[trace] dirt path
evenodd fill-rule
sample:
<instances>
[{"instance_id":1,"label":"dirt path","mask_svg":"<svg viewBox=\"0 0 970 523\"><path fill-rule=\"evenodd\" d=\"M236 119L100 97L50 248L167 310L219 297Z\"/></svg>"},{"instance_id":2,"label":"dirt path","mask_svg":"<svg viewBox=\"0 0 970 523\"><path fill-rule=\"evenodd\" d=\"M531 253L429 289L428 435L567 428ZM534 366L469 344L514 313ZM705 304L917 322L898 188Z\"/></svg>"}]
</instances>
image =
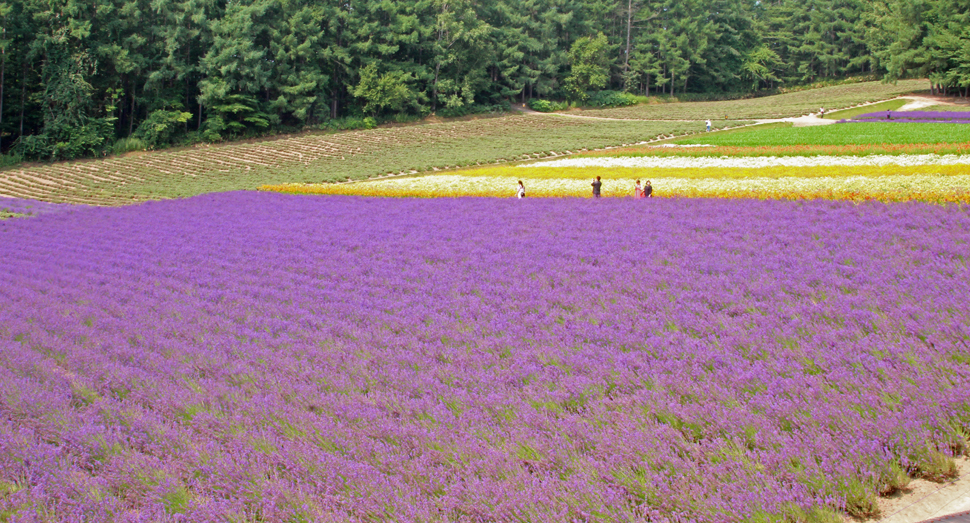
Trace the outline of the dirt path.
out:
<instances>
[{"instance_id":1,"label":"dirt path","mask_svg":"<svg viewBox=\"0 0 970 523\"><path fill-rule=\"evenodd\" d=\"M523 114L599 120L616 121L672 122L699 122L703 120L671 120L614 118L582 115L558 112L552 113L544 113L533 110L525 104L513 104L512 109ZM923 95L907 95L899 97L909 101L898 111L911 111L937 105L947 105L958 106L966 104L954 102L952 97L939 97ZM805 116L775 119L751 119L757 123L750 125L757 125L773 123L792 123L794 127L805 127L829 125L836 124L837 120L820 118L817 114L813 113ZM879 104L883 102L884 100L841 109L840 110ZM967 106L970 112L970 101Z\"/></svg>"},{"instance_id":2,"label":"dirt path","mask_svg":"<svg viewBox=\"0 0 970 523\"><path fill-rule=\"evenodd\" d=\"M549 113L544 113L533 110L525 104L513 104L512 109L520 113L533 115L565 117L570 118L630 122L630 121L653 122L701 122L705 120L687 119L646 119L614 118L582 115L559 112ZM819 118L813 114L804 116L791 118L771 119L745 119L756 123L750 125L757 125L769 123L790 122L796 127L802 127L822 125L829 125L837 122L833 120L827 120Z\"/></svg>"},{"instance_id":3,"label":"dirt path","mask_svg":"<svg viewBox=\"0 0 970 523\"><path fill-rule=\"evenodd\" d=\"M899 111L913 111L933 106L941 105L950 106L959 106L966 107L970 112L970 101L958 101L952 97L933 96L923 95L907 95L900 98L908 100L908 103L899 109Z\"/></svg>"},{"instance_id":4,"label":"dirt path","mask_svg":"<svg viewBox=\"0 0 970 523\"><path fill-rule=\"evenodd\" d=\"M525 104L513 104L511 110L530 115L551 116L594 120L617 121L623 121L628 122L633 121L656 122L696 122L702 120L674 119L644 119L616 118L593 116L560 112L556 112L546 113L533 110Z\"/></svg>"}]
</instances>

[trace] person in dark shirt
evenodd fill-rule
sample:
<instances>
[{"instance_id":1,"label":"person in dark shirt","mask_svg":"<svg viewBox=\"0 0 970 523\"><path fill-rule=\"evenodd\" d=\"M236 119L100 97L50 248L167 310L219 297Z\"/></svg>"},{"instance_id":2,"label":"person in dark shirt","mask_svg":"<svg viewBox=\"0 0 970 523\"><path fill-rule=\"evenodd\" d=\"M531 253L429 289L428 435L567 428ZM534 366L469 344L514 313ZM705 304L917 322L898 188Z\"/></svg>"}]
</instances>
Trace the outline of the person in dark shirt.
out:
<instances>
[{"instance_id":1,"label":"person in dark shirt","mask_svg":"<svg viewBox=\"0 0 970 523\"><path fill-rule=\"evenodd\" d=\"M597 176L595 180L591 183L592 189L592 194L594 198L601 198L601 189L602 183L600 180L600 176Z\"/></svg>"},{"instance_id":2,"label":"person in dark shirt","mask_svg":"<svg viewBox=\"0 0 970 523\"><path fill-rule=\"evenodd\" d=\"M644 197L647 198L652 197L652 188L651 181L647 180L643 190Z\"/></svg>"}]
</instances>

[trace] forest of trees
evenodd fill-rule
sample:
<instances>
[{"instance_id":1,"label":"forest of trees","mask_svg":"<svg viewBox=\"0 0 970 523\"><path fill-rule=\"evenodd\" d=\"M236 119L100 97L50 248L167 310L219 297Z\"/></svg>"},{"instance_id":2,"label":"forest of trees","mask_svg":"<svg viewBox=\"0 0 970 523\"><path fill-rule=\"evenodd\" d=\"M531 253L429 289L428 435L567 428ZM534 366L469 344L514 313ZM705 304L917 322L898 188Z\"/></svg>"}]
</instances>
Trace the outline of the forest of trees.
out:
<instances>
[{"instance_id":1,"label":"forest of trees","mask_svg":"<svg viewBox=\"0 0 970 523\"><path fill-rule=\"evenodd\" d=\"M970 82L970 0L181 0L0 0L0 151L26 159L62 159L101 155L132 137L140 147L225 139L277 131L327 127L345 120L428 114L453 115L535 98L582 101L592 92L611 90L646 95L696 93L742 93L867 74L888 80L924 76L950 93L966 92Z\"/></svg>"}]
</instances>

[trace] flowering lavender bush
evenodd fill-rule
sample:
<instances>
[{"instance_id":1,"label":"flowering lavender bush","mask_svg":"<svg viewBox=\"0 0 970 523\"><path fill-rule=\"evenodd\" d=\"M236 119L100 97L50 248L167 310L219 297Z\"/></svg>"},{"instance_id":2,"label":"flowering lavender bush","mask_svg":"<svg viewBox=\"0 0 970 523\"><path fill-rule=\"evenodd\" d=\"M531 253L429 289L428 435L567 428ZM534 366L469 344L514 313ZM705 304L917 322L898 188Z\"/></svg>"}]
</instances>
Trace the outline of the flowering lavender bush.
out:
<instances>
[{"instance_id":1,"label":"flowering lavender bush","mask_svg":"<svg viewBox=\"0 0 970 523\"><path fill-rule=\"evenodd\" d=\"M887 123L929 123L962 124L970 124L970 119L966 120L948 120L926 119L918 119L896 118L895 116L891 119L880 119L850 120L840 120L835 123L839 124L852 123L870 123L874 122Z\"/></svg>"},{"instance_id":2,"label":"flowering lavender bush","mask_svg":"<svg viewBox=\"0 0 970 523\"><path fill-rule=\"evenodd\" d=\"M907 474L941 478L952 472L951 456L965 451L970 422L970 269L970 216L964 208L911 204L694 200L408 200L228 193L114 209L94 209L0 222L0 514L12 521L635 521L743 521L773 516L797 520L829 520L840 510L871 514L874 495L899 487Z\"/></svg>"},{"instance_id":3,"label":"flowering lavender bush","mask_svg":"<svg viewBox=\"0 0 970 523\"><path fill-rule=\"evenodd\" d=\"M898 120L914 122L954 122L963 123L970 122L970 112L942 111L878 111L880 112L867 113L853 117L852 120L870 121L873 120Z\"/></svg>"},{"instance_id":4,"label":"flowering lavender bush","mask_svg":"<svg viewBox=\"0 0 970 523\"><path fill-rule=\"evenodd\" d=\"M0 212L7 212L12 214L29 216L74 210L89 207L84 205L70 204L57 204L27 199L0 197Z\"/></svg>"}]
</instances>

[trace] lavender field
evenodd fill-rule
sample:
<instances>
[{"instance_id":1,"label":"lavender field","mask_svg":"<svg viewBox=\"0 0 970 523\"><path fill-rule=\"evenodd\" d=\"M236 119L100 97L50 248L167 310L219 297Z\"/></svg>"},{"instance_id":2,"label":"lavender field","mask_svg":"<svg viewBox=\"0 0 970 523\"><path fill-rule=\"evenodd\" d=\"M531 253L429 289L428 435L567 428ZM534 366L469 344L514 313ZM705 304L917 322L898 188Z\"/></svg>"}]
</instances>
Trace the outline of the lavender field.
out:
<instances>
[{"instance_id":1,"label":"lavender field","mask_svg":"<svg viewBox=\"0 0 970 523\"><path fill-rule=\"evenodd\" d=\"M970 213L966 208L913 204L709 200L461 199L415 200L246 193L217 194L117 208L89 208L0 221L0 521L534 521L840 521L839 513L872 514L874 497L903 485L907 475L941 479L952 473L951 456L965 452L970 426Z\"/></svg>"},{"instance_id":2,"label":"lavender field","mask_svg":"<svg viewBox=\"0 0 970 523\"><path fill-rule=\"evenodd\" d=\"M970 112L946 111L881 111L854 116L851 120L868 122L877 121L903 122L924 123L958 123L963 124L970 123Z\"/></svg>"}]
</instances>

